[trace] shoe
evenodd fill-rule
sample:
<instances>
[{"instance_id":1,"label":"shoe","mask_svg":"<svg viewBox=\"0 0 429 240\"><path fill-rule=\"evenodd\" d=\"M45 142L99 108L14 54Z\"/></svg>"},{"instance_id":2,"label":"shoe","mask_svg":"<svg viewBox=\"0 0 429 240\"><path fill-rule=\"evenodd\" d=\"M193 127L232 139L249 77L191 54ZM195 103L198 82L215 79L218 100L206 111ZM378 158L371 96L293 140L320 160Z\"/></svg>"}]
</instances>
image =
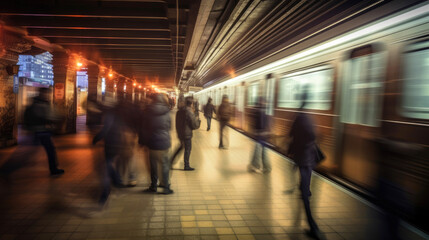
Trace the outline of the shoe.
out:
<instances>
[{"instance_id":1,"label":"shoe","mask_svg":"<svg viewBox=\"0 0 429 240\"><path fill-rule=\"evenodd\" d=\"M317 231L311 230L306 230L305 232L307 236L309 236L311 238L319 240L324 240L326 239L320 230L315 230Z\"/></svg>"},{"instance_id":2,"label":"shoe","mask_svg":"<svg viewBox=\"0 0 429 240\"><path fill-rule=\"evenodd\" d=\"M261 170L258 168L250 164L248 166L248 171L250 172L261 173Z\"/></svg>"},{"instance_id":3,"label":"shoe","mask_svg":"<svg viewBox=\"0 0 429 240\"><path fill-rule=\"evenodd\" d=\"M186 167L185 166L184 171L193 171L196 169L191 167L190 167Z\"/></svg>"},{"instance_id":4,"label":"shoe","mask_svg":"<svg viewBox=\"0 0 429 240\"><path fill-rule=\"evenodd\" d=\"M129 184L128 182L127 187L135 187L137 185L137 181L133 180L135 181L129 181Z\"/></svg>"},{"instance_id":5,"label":"shoe","mask_svg":"<svg viewBox=\"0 0 429 240\"><path fill-rule=\"evenodd\" d=\"M56 169L51 172L51 176L59 176L65 173L66 172L62 169Z\"/></svg>"},{"instance_id":6,"label":"shoe","mask_svg":"<svg viewBox=\"0 0 429 240\"><path fill-rule=\"evenodd\" d=\"M290 188L292 189L285 190L283 193L287 195L292 194L294 192L294 188Z\"/></svg>"},{"instance_id":7,"label":"shoe","mask_svg":"<svg viewBox=\"0 0 429 240\"><path fill-rule=\"evenodd\" d=\"M118 184L114 184L113 186L117 188L125 188L128 186L123 185L125 184L120 183Z\"/></svg>"},{"instance_id":8,"label":"shoe","mask_svg":"<svg viewBox=\"0 0 429 240\"><path fill-rule=\"evenodd\" d=\"M169 188L164 188L162 192L160 192L160 194L169 195L167 194L172 194L175 192Z\"/></svg>"},{"instance_id":9,"label":"shoe","mask_svg":"<svg viewBox=\"0 0 429 240\"><path fill-rule=\"evenodd\" d=\"M145 193L156 193L157 191L157 189L153 187L150 187L142 191Z\"/></svg>"},{"instance_id":10,"label":"shoe","mask_svg":"<svg viewBox=\"0 0 429 240\"><path fill-rule=\"evenodd\" d=\"M263 173L267 173L267 174L271 172L271 169L264 168L262 171Z\"/></svg>"}]
</instances>

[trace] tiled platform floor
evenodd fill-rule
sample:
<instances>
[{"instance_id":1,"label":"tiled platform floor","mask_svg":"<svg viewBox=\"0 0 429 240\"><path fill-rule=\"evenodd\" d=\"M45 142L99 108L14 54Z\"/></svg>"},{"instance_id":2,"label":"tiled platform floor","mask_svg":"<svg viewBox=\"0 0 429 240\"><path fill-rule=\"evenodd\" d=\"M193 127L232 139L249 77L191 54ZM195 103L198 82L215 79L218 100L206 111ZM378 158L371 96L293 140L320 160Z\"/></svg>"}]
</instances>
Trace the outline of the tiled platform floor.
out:
<instances>
[{"instance_id":1,"label":"tiled platform floor","mask_svg":"<svg viewBox=\"0 0 429 240\"><path fill-rule=\"evenodd\" d=\"M18 147L0 150L0 166L7 161L18 168L0 179L0 239L241 239L308 239L304 232L308 227L298 190L288 196L282 192L291 186L290 170L291 165L286 159L269 150L269 154L274 170L269 174L248 173L247 168L254 145L252 140L229 128L230 145L228 150L218 150L218 124L214 121L212 130L207 133L204 118L201 128L194 132L193 147L190 164L197 169L193 172L182 171L183 165L182 159L175 164L171 179L173 195L143 194L142 190L149 185L149 176L143 150L136 148L134 156L138 163L140 185L134 188L115 190L110 199L108 207L101 211L97 208L96 201L100 191L98 170L103 156L101 144L96 147L91 146L91 135L87 130L78 134L55 137L60 166L66 170L66 174L58 178L49 177L46 158L42 148L35 148L23 143ZM315 218L328 239L379 239L379 234L382 223L379 212L323 178L314 175L312 182L312 191L311 204ZM403 227L401 229L404 239L423 239L424 237ZM173 130L174 147L179 143Z\"/></svg>"}]
</instances>

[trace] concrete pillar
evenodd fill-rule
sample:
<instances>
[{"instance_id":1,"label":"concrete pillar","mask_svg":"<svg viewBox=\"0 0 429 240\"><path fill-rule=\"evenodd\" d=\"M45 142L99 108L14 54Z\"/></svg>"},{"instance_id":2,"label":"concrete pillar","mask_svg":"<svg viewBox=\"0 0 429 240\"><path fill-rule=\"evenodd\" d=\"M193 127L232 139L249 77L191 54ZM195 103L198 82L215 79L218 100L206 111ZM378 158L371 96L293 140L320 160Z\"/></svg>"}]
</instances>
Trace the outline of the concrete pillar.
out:
<instances>
[{"instance_id":1,"label":"concrete pillar","mask_svg":"<svg viewBox=\"0 0 429 240\"><path fill-rule=\"evenodd\" d=\"M102 77L100 69L98 65L90 64L87 66L88 84L88 97L87 101L93 103L102 101L102 93L101 82L102 84L101 77ZM86 122L88 125L101 124L101 115L100 113L89 110L87 112L87 117Z\"/></svg>"},{"instance_id":2,"label":"concrete pillar","mask_svg":"<svg viewBox=\"0 0 429 240\"><path fill-rule=\"evenodd\" d=\"M18 110L17 101L17 88L14 89L14 79L13 66L17 64L18 60L19 54L29 50L31 47L32 42L23 38L17 34L4 30L3 25L0 24L0 148L11 146L17 144L17 130Z\"/></svg>"},{"instance_id":3,"label":"concrete pillar","mask_svg":"<svg viewBox=\"0 0 429 240\"><path fill-rule=\"evenodd\" d=\"M124 88L129 86L126 86L126 82L125 78L121 77L119 77L117 82L116 85L117 86L116 91L116 96L117 100L124 99L125 97L125 91L126 90L123 90L127 88Z\"/></svg>"},{"instance_id":4,"label":"concrete pillar","mask_svg":"<svg viewBox=\"0 0 429 240\"><path fill-rule=\"evenodd\" d=\"M63 122L58 130L59 134L76 133L77 100L76 79L76 64L73 58L70 57L67 53L63 52L54 52L53 55L54 86L54 106L57 111L63 116Z\"/></svg>"}]
</instances>

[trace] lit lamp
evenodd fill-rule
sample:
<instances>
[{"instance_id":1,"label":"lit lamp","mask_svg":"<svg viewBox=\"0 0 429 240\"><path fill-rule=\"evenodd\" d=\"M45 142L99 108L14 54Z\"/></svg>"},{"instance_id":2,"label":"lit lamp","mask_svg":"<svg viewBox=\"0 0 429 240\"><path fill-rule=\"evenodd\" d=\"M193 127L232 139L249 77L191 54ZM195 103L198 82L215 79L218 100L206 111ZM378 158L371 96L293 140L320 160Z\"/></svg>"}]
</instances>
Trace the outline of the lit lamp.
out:
<instances>
[{"instance_id":1,"label":"lit lamp","mask_svg":"<svg viewBox=\"0 0 429 240\"><path fill-rule=\"evenodd\" d=\"M107 75L111 78L114 76L112 75L114 74L110 73Z\"/></svg>"},{"instance_id":2,"label":"lit lamp","mask_svg":"<svg viewBox=\"0 0 429 240\"><path fill-rule=\"evenodd\" d=\"M80 67L82 67L83 64L81 62L77 62L77 66Z\"/></svg>"}]
</instances>

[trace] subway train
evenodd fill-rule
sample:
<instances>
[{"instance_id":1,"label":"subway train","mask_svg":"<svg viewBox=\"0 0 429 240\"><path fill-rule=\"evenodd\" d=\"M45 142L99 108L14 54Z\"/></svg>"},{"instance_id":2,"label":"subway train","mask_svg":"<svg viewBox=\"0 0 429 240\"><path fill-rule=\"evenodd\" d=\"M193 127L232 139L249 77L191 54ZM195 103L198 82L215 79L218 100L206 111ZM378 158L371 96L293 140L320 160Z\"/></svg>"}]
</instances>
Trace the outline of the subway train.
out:
<instances>
[{"instance_id":1,"label":"subway train","mask_svg":"<svg viewBox=\"0 0 429 240\"><path fill-rule=\"evenodd\" d=\"M428 215L429 191L429 28L429 5L427 2L379 18L369 17L378 13L370 12L350 21L339 24L325 31L297 41L276 54L261 60L245 69L240 70L235 77L224 78L194 94L202 108L210 96L215 105L219 105L223 95L228 95L234 109L234 116L230 123L231 126L251 136L251 120L250 116L259 96L265 96L266 112L270 116L272 136L268 143L279 152L285 154L288 146L288 132L301 103L300 96L302 89L308 87L309 99L304 111L311 115L314 122L319 144L327 158L317 167L317 171L371 198L380 186L381 174L391 187L386 196L394 198L392 207L400 209L402 216L428 232L429 228L425 220ZM390 149L387 153L380 150L385 142L389 143Z\"/></svg>"}]
</instances>

